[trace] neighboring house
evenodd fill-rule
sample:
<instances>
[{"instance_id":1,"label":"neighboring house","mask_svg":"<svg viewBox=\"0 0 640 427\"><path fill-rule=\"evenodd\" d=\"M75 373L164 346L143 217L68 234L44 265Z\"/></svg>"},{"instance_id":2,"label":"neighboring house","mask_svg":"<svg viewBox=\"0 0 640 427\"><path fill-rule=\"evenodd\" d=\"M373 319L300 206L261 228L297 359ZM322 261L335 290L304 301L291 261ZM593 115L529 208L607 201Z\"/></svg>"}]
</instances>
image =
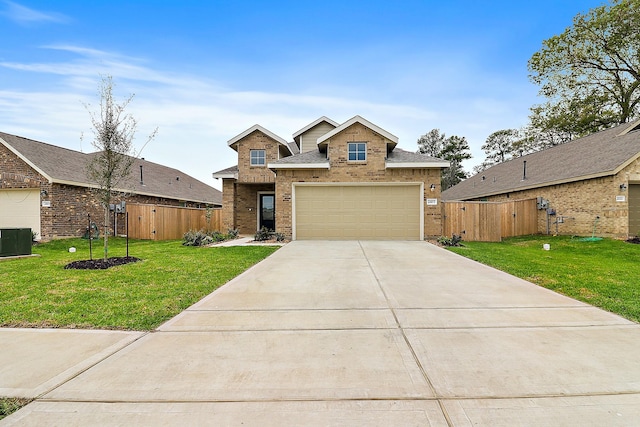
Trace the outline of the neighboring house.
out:
<instances>
[{"instance_id":1,"label":"neighboring house","mask_svg":"<svg viewBox=\"0 0 640 427\"><path fill-rule=\"evenodd\" d=\"M13 135L0 132L0 228L18 227L32 229L42 240L83 235L88 227L87 214L91 215L92 220L99 225L103 224L104 212L93 190L98 186L86 177L85 166L93 155L71 150ZM195 207L221 207L221 192L180 171L141 159L136 159L132 168L130 179L118 189L123 196L113 198L114 212L120 202Z\"/></svg>"},{"instance_id":2,"label":"neighboring house","mask_svg":"<svg viewBox=\"0 0 640 427\"><path fill-rule=\"evenodd\" d=\"M228 145L238 153L238 165L215 173L213 177L223 179L223 203L222 214L223 228L237 228L242 233L253 233L264 226L292 239L332 239L419 240L441 234L440 183L441 169L449 165L447 161L395 148L399 138L359 116L355 117L341 124L326 117L321 117L293 134L293 142L289 142L259 125L255 125L228 141Z\"/></svg>"},{"instance_id":3,"label":"neighboring house","mask_svg":"<svg viewBox=\"0 0 640 427\"><path fill-rule=\"evenodd\" d=\"M538 232L583 235L592 235L623 238L640 233L640 120L603 131L551 148L498 164L443 192L442 199L446 201L498 201L540 198L538 214Z\"/></svg>"}]
</instances>

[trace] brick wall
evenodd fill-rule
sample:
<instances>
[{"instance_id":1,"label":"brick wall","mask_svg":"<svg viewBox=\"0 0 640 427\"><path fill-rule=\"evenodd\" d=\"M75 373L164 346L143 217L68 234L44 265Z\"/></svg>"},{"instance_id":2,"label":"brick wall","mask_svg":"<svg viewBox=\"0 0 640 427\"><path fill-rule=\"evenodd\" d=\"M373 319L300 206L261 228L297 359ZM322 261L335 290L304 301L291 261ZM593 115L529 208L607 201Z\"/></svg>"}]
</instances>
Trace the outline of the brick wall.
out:
<instances>
[{"instance_id":1,"label":"brick wall","mask_svg":"<svg viewBox=\"0 0 640 427\"><path fill-rule=\"evenodd\" d=\"M266 164L277 161L279 158L279 143L266 135L259 131L255 131L236 143L238 155L238 182L255 183L271 183L275 182L275 175L271 170L267 168ZM264 166L250 166L250 150L265 150L266 163Z\"/></svg>"},{"instance_id":2,"label":"brick wall","mask_svg":"<svg viewBox=\"0 0 640 427\"><path fill-rule=\"evenodd\" d=\"M49 206L40 206L41 234L39 238L45 241L57 238L82 236L85 232L88 224L87 214L91 215L91 220L100 226L104 223L104 212L94 192L90 188L53 183L49 183L46 178L41 175L0 143L0 189L40 188L41 192L41 202L45 201L49 202ZM183 203L177 200L146 196L134 195L125 198L115 197L111 202L115 204L121 201L146 204L158 204L162 205L196 207L194 203ZM124 233L124 214L119 219L118 234ZM111 212L109 233L113 234L113 214Z\"/></svg>"},{"instance_id":3,"label":"brick wall","mask_svg":"<svg viewBox=\"0 0 640 427\"><path fill-rule=\"evenodd\" d=\"M236 184L236 220L235 227L239 229L239 232L243 234L254 234L258 228L258 192L274 192L274 184ZM276 203L276 211L281 209Z\"/></svg>"},{"instance_id":4,"label":"brick wall","mask_svg":"<svg viewBox=\"0 0 640 427\"><path fill-rule=\"evenodd\" d=\"M83 236L88 225L88 214L95 223L103 234L104 211L94 190L84 187L58 184L54 183L47 195L42 199L50 201L50 207L41 207L41 215L42 239L47 240L59 238ZM117 204L123 201L127 203L152 204L174 206L196 207L194 203L182 203L177 200L139 195L130 195L125 197L121 196L112 197L111 204ZM125 215L119 214L116 222L118 227L117 234L125 234ZM114 235L114 212L109 212L109 234Z\"/></svg>"},{"instance_id":5,"label":"brick wall","mask_svg":"<svg viewBox=\"0 0 640 427\"><path fill-rule=\"evenodd\" d=\"M488 201L516 200L539 197L549 200L549 206L555 210L557 215L549 217L549 232L555 234L557 229L558 234L589 236L595 231L596 236L619 238L628 238L628 191L619 189L621 184L629 185L630 182L640 182L640 160L636 160L615 175L515 192L489 197ZM538 215L538 233L547 233L547 216L545 210L539 210ZM625 196L625 201L616 201L616 196ZM564 222L555 224L556 220L560 216L564 218Z\"/></svg>"},{"instance_id":6,"label":"brick wall","mask_svg":"<svg viewBox=\"0 0 640 427\"><path fill-rule=\"evenodd\" d=\"M222 202L222 226L224 231L236 228L236 221L235 217L236 207L236 185L235 179L223 179Z\"/></svg>"},{"instance_id":7,"label":"brick wall","mask_svg":"<svg viewBox=\"0 0 640 427\"><path fill-rule=\"evenodd\" d=\"M288 170L282 169L277 172L276 187L276 230L289 238L292 236L292 182L361 182L365 183L378 182L424 182L424 231L425 237L431 237L440 236L442 232L441 213L441 206L426 206L426 198L440 198L440 169L385 169L385 158L387 153L386 142L384 138L361 124L356 123L333 137L329 142L328 149L330 164L330 170L322 169L314 170L308 169ZM367 142L367 161L355 163L348 161L348 154L347 142ZM430 190L431 183L436 185L435 192Z\"/></svg>"}]
</instances>

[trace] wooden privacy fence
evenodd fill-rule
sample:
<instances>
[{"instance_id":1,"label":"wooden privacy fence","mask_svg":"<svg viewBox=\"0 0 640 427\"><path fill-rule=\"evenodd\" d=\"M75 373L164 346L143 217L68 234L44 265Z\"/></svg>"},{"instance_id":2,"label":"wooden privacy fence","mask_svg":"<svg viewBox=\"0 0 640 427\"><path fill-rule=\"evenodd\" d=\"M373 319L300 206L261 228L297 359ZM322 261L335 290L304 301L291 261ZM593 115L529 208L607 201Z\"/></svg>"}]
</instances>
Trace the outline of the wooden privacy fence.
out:
<instances>
[{"instance_id":1,"label":"wooden privacy fence","mask_svg":"<svg viewBox=\"0 0 640 427\"><path fill-rule=\"evenodd\" d=\"M536 199L518 200L520 201L498 202L442 202L443 216L443 235L449 237L454 234L461 235L464 241L500 241L505 237L510 237L523 235L534 234L538 232Z\"/></svg>"},{"instance_id":2,"label":"wooden privacy fence","mask_svg":"<svg viewBox=\"0 0 640 427\"><path fill-rule=\"evenodd\" d=\"M129 204L125 207L129 217L129 237L136 239L159 240L168 240L181 239L186 231L193 230L221 231L221 209L208 209L138 204Z\"/></svg>"}]
</instances>

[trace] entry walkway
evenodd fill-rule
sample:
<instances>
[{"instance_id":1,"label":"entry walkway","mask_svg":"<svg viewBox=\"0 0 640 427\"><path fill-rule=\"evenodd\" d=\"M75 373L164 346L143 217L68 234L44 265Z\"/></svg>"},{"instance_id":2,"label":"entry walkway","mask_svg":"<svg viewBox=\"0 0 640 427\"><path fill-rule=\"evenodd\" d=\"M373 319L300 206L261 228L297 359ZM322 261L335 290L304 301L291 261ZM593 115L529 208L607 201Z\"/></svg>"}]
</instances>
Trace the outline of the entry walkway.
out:
<instances>
[{"instance_id":1,"label":"entry walkway","mask_svg":"<svg viewBox=\"0 0 640 427\"><path fill-rule=\"evenodd\" d=\"M466 259L424 242L316 242L294 241L149 334L119 333L103 344L110 349L69 370L63 380L59 372L44 390L34 384L21 386L42 393L37 400L0 423L8 425L147 425L339 426L519 426L541 425L620 426L637 425L640 419L640 327L631 322ZM19 360L7 362L17 372L28 372L29 367ZM28 355L29 343L26 339L20 355ZM8 366L4 354L1 358L3 374ZM7 390L0 376L0 390Z\"/></svg>"}]
</instances>

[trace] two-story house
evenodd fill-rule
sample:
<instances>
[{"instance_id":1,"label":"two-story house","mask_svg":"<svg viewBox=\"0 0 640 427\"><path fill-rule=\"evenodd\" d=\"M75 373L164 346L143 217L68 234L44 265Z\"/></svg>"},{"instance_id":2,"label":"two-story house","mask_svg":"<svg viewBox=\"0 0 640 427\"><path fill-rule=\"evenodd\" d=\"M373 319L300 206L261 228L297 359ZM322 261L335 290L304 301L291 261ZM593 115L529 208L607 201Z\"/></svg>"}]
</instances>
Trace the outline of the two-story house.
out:
<instances>
[{"instance_id":1,"label":"two-story house","mask_svg":"<svg viewBox=\"0 0 640 427\"><path fill-rule=\"evenodd\" d=\"M259 125L255 125L228 141L228 145L238 153L238 165L214 173L213 177L223 179L223 227L239 229L240 233L251 234L263 227L277 231L292 239L317 239L418 240L441 235L440 180L441 169L450 166L447 161L395 148L399 142L396 136L359 116L340 124L326 117L321 117L293 134L293 142L289 142Z\"/></svg>"}]
</instances>

